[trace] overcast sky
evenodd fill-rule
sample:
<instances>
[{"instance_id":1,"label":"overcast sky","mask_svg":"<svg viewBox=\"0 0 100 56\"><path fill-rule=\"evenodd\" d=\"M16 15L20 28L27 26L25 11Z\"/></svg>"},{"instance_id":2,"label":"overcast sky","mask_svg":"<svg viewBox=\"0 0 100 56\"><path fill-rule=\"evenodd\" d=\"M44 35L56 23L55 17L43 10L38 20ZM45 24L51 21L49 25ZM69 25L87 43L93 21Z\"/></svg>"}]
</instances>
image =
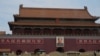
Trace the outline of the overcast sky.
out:
<instances>
[{"instance_id":1,"label":"overcast sky","mask_svg":"<svg viewBox=\"0 0 100 56\"><path fill-rule=\"evenodd\" d=\"M0 0L0 31L6 31L7 34L11 33L10 29L9 28L8 23L9 21L13 21L14 20L13 15L14 14L18 14L19 12L19 5L22 4L23 4L24 7L34 7L49 8L77 8L75 9L80 8L81 9L82 8L83 10L84 6L87 6L88 8L89 13L93 16L99 16L100 18L100 0ZM100 23L100 20L95 21L98 23Z\"/></svg>"}]
</instances>

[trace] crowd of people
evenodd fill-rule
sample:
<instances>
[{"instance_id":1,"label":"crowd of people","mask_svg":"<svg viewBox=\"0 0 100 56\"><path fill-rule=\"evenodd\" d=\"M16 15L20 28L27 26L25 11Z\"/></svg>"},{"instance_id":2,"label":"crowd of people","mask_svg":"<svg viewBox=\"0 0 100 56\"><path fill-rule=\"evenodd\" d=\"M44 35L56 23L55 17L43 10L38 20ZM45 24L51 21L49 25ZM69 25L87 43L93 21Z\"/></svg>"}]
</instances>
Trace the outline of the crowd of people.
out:
<instances>
[{"instance_id":1,"label":"crowd of people","mask_svg":"<svg viewBox=\"0 0 100 56\"><path fill-rule=\"evenodd\" d=\"M15 52L12 52L8 54L6 54L2 52L0 52L0 56L71 56L71 54L75 54L75 56L85 56L85 53L87 55L88 53L88 56L92 56L90 55L95 56L100 56L100 50L94 51L90 52L92 53L85 51L85 49L80 49L79 51L75 52L67 52L67 53L63 51L65 50L61 47L58 47L56 50L56 51L51 52L47 54L45 50L42 50L38 48L33 51L35 52L32 53L25 51L24 52L21 50L20 49Z\"/></svg>"}]
</instances>

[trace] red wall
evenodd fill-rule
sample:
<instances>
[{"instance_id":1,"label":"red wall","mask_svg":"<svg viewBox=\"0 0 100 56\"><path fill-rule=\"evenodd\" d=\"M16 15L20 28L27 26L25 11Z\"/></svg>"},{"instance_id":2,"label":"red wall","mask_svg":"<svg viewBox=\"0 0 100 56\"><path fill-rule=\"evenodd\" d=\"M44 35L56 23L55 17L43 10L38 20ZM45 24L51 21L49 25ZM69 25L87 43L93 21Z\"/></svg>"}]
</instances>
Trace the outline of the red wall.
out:
<instances>
[{"instance_id":1,"label":"red wall","mask_svg":"<svg viewBox=\"0 0 100 56\"><path fill-rule=\"evenodd\" d=\"M32 52L30 51L34 51L34 49L39 48L45 50L46 50L47 53L53 51L57 50L56 49L56 38L44 38L44 43L42 44L0 44L0 49L6 48L10 48L12 51L16 51L17 49L21 49L23 51L27 51L25 50ZM77 39L69 39L65 38L64 43L64 50L67 51L75 51L73 50L77 51L82 48L86 50L87 51L94 51L100 49L100 44L78 44L76 40Z\"/></svg>"}]
</instances>

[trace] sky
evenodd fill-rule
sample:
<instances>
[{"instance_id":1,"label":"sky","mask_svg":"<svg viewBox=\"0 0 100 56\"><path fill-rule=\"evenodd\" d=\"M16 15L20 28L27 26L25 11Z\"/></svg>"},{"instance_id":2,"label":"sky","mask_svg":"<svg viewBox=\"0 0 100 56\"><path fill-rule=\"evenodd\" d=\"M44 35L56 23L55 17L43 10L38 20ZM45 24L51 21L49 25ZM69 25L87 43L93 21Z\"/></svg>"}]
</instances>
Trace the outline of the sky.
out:
<instances>
[{"instance_id":1,"label":"sky","mask_svg":"<svg viewBox=\"0 0 100 56\"><path fill-rule=\"evenodd\" d=\"M74 8L78 9L76 8L83 9L85 5L86 6L87 6L89 12L92 16L96 16L100 17L100 0L0 0L0 31L6 31L6 34L11 34L12 33L9 28L8 22L14 21L13 15L16 14L20 13L19 12L19 5L22 4L23 4L24 7L30 7L45 8L67 8L65 9L70 8ZM96 20L95 22L99 24L100 23L100 19Z\"/></svg>"}]
</instances>

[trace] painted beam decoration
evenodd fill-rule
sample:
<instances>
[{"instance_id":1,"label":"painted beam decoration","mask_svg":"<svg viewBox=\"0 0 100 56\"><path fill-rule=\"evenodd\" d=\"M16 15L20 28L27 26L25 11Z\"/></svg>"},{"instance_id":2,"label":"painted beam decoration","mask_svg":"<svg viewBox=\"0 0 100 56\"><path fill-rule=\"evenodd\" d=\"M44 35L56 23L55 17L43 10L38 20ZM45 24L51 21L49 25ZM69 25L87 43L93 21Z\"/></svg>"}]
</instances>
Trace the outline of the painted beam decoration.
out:
<instances>
[{"instance_id":1,"label":"painted beam decoration","mask_svg":"<svg viewBox=\"0 0 100 56\"><path fill-rule=\"evenodd\" d=\"M100 44L100 39L78 39L76 40L77 44Z\"/></svg>"},{"instance_id":2,"label":"painted beam decoration","mask_svg":"<svg viewBox=\"0 0 100 56\"><path fill-rule=\"evenodd\" d=\"M56 47L64 47L64 37L62 36L57 36L56 39Z\"/></svg>"},{"instance_id":3,"label":"painted beam decoration","mask_svg":"<svg viewBox=\"0 0 100 56\"><path fill-rule=\"evenodd\" d=\"M0 44L43 44L44 43L44 39L39 38L33 39L25 39L21 38L23 39L19 38L21 39L16 38L18 39L14 39L10 38L12 39L0 39Z\"/></svg>"}]
</instances>

